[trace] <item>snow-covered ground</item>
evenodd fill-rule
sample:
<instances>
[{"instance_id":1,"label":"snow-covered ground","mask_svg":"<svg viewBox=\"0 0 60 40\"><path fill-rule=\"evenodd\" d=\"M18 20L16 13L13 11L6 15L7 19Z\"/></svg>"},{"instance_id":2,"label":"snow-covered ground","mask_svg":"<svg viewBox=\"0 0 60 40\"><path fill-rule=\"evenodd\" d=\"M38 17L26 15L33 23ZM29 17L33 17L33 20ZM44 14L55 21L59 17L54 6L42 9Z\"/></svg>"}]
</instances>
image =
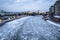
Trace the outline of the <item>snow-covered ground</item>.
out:
<instances>
[{"instance_id":1,"label":"snow-covered ground","mask_svg":"<svg viewBox=\"0 0 60 40\"><path fill-rule=\"evenodd\" d=\"M60 27L60 23L56 23L52 21L48 20L46 21L49 22L49 23L58 27Z\"/></svg>"},{"instance_id":2,"label":"snow-covered ground","mask_svg":"<svg viewBox=\"0 0 60 40\"><path fill-rule=\"evenodd\" d=\"M12 21L5 24L1 27L0 28L0 40L60 40L60 33L58 29L60 29L60 28L57 27L51 24L46 21L45 22L42 18L42 16L30 16L26 17Z\"/></svg>"}]
</instances>

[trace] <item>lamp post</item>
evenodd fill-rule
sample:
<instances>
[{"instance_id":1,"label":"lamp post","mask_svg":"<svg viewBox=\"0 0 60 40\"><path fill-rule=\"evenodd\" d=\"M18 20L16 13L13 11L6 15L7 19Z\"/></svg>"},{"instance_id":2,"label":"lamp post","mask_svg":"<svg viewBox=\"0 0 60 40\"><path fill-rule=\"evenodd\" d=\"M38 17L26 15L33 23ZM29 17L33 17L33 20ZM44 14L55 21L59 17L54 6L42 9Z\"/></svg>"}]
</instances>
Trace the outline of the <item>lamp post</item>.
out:
<instances>
[{"instance_id":1,"label":"lamp post","mask_svg":"<svg viewBox=\"0 0 60 40\"><path fill-rule=\"evenodd\" d=\"M2 19L0 19L0 23L2 23Z\"/></svg>"}]
</instances>

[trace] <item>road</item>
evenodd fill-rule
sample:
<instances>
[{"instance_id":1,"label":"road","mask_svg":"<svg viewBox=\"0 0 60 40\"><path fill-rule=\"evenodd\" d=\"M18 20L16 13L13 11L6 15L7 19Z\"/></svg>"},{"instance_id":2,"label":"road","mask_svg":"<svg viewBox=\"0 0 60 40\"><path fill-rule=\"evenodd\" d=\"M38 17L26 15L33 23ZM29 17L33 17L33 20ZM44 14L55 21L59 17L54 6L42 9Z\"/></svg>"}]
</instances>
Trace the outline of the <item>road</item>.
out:
<instances>
[{"instance_id":1,"label":"road","mask_svg":"<svg viewBox=\"0 0 60 40\"><path fill-rule=\"evenodd\" d=\"M60 33L59 29L60 29L59 27L53 25L42 19L42 16L27 16L29 17L20 18L22 19L17 19L13 21L9 22L5 24L1 27L0 28L0 40L60 40Z\"/></svg>"}]
</instances>

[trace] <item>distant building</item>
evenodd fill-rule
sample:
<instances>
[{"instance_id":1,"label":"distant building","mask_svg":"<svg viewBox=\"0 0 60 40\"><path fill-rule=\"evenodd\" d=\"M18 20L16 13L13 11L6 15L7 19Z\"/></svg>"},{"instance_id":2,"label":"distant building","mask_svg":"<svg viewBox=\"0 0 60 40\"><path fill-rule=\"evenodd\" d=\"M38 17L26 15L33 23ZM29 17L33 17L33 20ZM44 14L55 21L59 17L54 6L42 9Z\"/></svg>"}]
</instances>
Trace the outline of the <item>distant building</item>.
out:
<instances>
[{"instance_id":1,"label":"distant building","mask_svg":"<svg viewBox=\"0 0 60 40\"><path fill-rule=\"evenodd\" d=\"M56 1L54 5L50 7L49 12L51 15L53 13L55 15L59 15L60 17L60 0L59 0L57 1Z\"/></svg>"},{"instance_id":2,"label":"distant building","mask_svg":"<svg viewBox=\"0 0 60 40\"><path fill-rule=\"evenodd\" d=\"M59 19L60 21L59 17L60 19L60 0L57 0L54 5L49 8L49 17L54 20L57 19ZM58 16L58 17L57 18L57 16Z\"/></svg>"}]
</instances>

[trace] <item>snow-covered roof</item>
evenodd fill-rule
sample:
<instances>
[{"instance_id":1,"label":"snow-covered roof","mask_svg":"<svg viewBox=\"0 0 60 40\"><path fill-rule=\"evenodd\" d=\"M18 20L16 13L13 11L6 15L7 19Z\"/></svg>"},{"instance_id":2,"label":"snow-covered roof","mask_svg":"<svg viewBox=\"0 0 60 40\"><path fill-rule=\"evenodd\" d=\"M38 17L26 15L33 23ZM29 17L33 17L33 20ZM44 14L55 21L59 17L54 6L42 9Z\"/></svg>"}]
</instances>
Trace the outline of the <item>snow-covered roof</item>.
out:
<instances>
[{"instance_id":1,"label":"snow-covered roof","mask_svg":"<svg viewBox=\"0 0 60 40\"><path fill-rule=\"evenodd\" d=\"M60 18L60 16L55 16L53 17Z\"/></svg>"}]
</instances>

